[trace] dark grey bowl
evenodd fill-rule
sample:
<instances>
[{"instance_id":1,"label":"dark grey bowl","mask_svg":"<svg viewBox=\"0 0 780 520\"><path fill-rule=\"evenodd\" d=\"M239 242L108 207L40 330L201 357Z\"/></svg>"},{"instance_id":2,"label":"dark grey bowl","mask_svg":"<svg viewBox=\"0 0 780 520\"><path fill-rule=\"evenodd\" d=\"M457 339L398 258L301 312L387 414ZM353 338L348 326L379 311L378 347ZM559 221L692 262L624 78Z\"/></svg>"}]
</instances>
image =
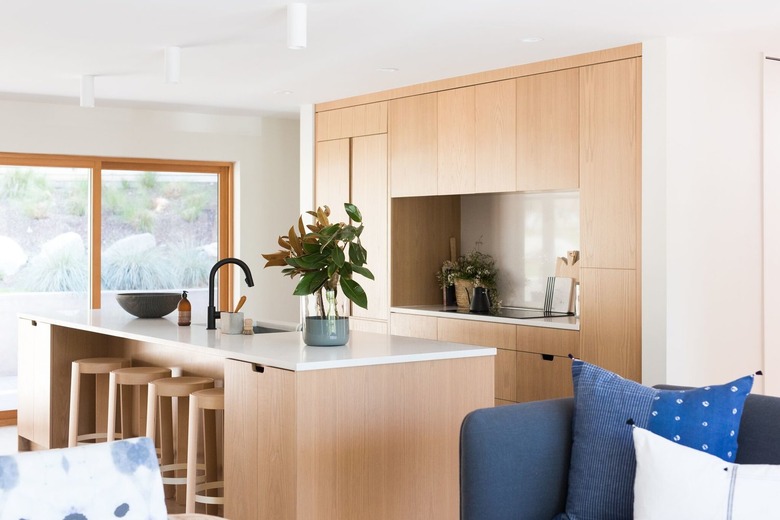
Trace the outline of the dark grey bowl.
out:
<instances>
[{"instance_id":1,"label":"dark grey bowl","mask_svg":"<svg viewBox=\"0 0 780 520\"><path fill-rule=\"evenodd\" d=\"M116 300L123 309L129 313L139 318L160 318L174 311L181 297L180 293L120 293L116 295Z\"/></svg>"}]
</instances>

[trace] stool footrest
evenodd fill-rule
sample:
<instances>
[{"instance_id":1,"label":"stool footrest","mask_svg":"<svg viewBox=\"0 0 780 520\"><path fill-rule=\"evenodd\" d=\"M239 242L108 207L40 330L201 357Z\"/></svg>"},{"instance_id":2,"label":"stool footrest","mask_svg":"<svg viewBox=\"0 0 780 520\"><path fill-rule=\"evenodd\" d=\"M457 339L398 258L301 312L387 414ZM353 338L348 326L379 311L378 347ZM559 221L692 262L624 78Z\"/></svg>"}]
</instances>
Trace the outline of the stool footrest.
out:
<instances>
[{"instance_id":1,"label":"stool footrest","mask_svg":"<svg viewBox=\"0 0 780 520\"><path fill-rule=\"evenodd\" d=\"M160 470L163 484L176 485L186 485L187 481L186 476L182 477L166 477L164 473L169 473L175 471L186 471L187 467L187 463L175 463L173 464L168 464L160 466ZM206 480L205 470L206 472L205 464L196 464L196 470L203 473L196 475L196 483L203 484Z\"/></svg>"}]
</instances>

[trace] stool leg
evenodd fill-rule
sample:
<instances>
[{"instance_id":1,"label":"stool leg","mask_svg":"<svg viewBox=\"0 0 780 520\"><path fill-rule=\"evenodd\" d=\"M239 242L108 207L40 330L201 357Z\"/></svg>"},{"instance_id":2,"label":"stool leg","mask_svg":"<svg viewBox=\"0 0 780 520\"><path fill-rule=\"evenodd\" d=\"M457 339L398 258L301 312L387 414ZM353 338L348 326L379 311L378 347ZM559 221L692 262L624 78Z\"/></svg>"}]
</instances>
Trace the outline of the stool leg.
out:
<instances>
[{"instance_id":1,"label":"stool leg","mask_svg":"<svg viewBox=\"0 0 780 520\"><path fill-rule=\"evenodd\" d=\"M161 466L172 464L175 460L175 449L173 433L172 410L172 398L165 397L160 399L159 408L159 415L155 418L159 419L160 428ZM169 484L165 486L166 490L165 494L166 498L173 498L176 492L176 486Z\"/></svg>"},{"instance_id":2,"label":"stool leg","mask_svg":"<svg viewBox=\"0 0 780 520\"><path fill-rule=\"evenodd\" d=\"M215 410L205 409L203 413L204 418L203 422L204 434L204 460L206 467L206 481L209 482L219 481L218 474L216 436L216 414ZM218 506L213 504L207 504L206 509L207 514L216 515ZM217 490L207 490L208 495L216 496Z\"/></svg>"},{"instance_id":3,"label":"stool leg","mask_svg":"<svg viewBox=\"0 0 780 520\"><path fill-rule=\"evenodd\" d=\"M176 438L175 442L176 450L176 463L185 463L188 459L188 446L187 435L189 424L189 398L180 396L177 400L177 417ZM176 498L178 504L185 505L186 486L179 486L176 486ZM174 473L178 477L186 477L186 471L178 470Z\"/></svg>"},{"instance_id":4,"label":"stool leg","mask_svg":"<svg viewBox=\"0 0 780 520\"><path fill-rule=\"evenodd\" d=\"M121 412L120 416L121 434L121 438L125 439L139 436L138 431L133 426L133 408L134 404L133 400L135 388L123 384L120 388L120 405Z\"/></svg>"},{"instance_id":5,"label":"stool leg","mask_svg":"<svg viewBox=\"0 0 780 520\"><path fill-rule=\"evenodd\" d=\"M186 500L186 513L195 513L195 498L197 467L198 425L198 403L197 397L190 396L189 407L188 442L187 469Z\"/></svg>"},{"instance_id":6,"label":"stool leg","mask_svg":"<svg viewBox=\"0 0 780 520\"><path fill-rule=\"evenodd\" d=\"M157 408L157 396L156 387L152 384L148 384L147 409L146 436L154 441L155 437L156 414Z\"/></svg>"},{"instance_id":7,"label":"stool leg","mask_svg":"<svg viewBox=\"0 0 780 520\"><path fill-rule=\"evenodd\" d=\"M106 392L101 391L107 387L109 379L108 374L95 374L95 428L94 430L96 434L106 433L103 430L103 426L107 424L105 415L108 406ZM94 442L98 442L97 438Z\"/></svg>"},{"instance_id":8,"label":"stool leg","mask_svg":"<svg viewBox=\"0 0 780 520\"><path fill-rule=\"evenodd\" d=\"M69 425L68 446L71 447L76 446L77 442L78 428L79 404L80 386L80 373L78 363L72 362L71 383L70 405L69 416Z\"/></svg>"},{"instance_id":9,"label":"stool leg","mask_svg":"<svg viewBox=\"0 0 780 520\"><path fill-rule=\"evenodd\" d=\"M106 431L107 435L107 441L110 442L115 439L116 421L116 409L117 395L116 375L112 372L109 376L108 402L107 423L107 427Z\"/></svg>"}]
</instances>

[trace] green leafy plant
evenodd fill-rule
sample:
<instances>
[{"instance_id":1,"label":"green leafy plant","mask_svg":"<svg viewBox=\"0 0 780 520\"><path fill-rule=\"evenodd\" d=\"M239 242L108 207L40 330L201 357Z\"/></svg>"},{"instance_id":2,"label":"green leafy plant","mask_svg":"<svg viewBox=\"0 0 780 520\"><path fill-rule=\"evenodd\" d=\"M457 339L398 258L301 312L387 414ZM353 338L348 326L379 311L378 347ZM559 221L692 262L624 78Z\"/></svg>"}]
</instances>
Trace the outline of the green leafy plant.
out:
<instances>
[{"instance_id":1,"label":"green leafy plant","mask_svg":"<svg viewBox=\"0 0 780 520\"><path fill-rule=\"evenodd\" d=\"M267 261L264 267L281 266L283 275L293 278L301 276L293 294L301 296L312 294L317 295L317 308L321 317L326 317L323 302L323 291L337 292L339 286L347 298L362 308L368 308L367 295L358 282L353 279L355 272L373 281L374 276L365 266L367 259L367 253L360 240L364 227L359 209L353 204L345 203L344 207L352 222L360 224L356 226L345 223L333 223L329 222L330 210L328 206L318 207L316 211L309 211L305 213L314 217L314 224L304 226L303 215L299 217L297 224L290 227L288 234L278 237L279 251L262 255Z\"/></svg>"}]
</instances>

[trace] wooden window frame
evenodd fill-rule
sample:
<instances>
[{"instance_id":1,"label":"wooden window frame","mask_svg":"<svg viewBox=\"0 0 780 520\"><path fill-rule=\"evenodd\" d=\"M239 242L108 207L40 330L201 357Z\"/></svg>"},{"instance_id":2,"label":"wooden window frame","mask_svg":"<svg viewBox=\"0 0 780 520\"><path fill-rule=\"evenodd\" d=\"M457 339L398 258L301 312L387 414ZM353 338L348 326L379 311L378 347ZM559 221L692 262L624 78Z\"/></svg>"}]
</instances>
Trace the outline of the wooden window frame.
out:
<instances>
[{"instance_id":1,"label":"wooden window frame","mask_svg":"<svg viewBox=\"0 0 780 520\"><path fill-rule=\"evenodd\" d=\"M89 305L90 309L101 309L101 240L102 218L101 182L103 170L134 170L185 173L201 173L216 174L218 178L218 258L233 257L234 245L234 202L233 193L234 181L233 177L234 163L210 161L194 161L67 155L9 153L0 152L0 164L12 166L26 166L87 168L91 170L89 187L91 217L88 227L88 238L90 245L90 284ZM218 301L220 307L226 307L233 299L233 271L225 266L220 271L220 277Z\"/></svg>"}]
</instances>

